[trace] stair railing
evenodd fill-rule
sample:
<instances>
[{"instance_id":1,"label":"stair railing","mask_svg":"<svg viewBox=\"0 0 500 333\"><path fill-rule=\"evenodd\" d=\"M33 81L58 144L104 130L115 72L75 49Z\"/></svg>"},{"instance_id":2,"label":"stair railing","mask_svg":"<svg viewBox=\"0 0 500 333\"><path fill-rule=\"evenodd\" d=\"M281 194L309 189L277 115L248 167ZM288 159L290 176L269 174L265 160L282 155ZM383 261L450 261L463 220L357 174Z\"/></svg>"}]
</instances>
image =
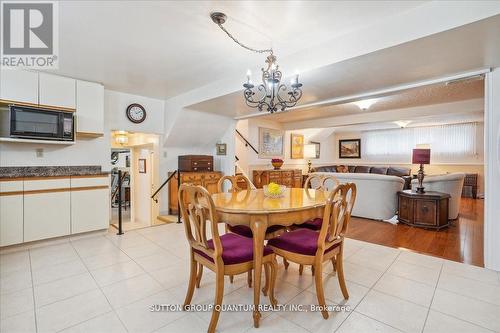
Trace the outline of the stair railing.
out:
<instances>
[{"instance_id":1,"label":"stair railing","mask_svg":"<svg viewBox=\"0 0 500 333\"><path fill-rule=\"evenodd\" d=\"M156 197L157 194L162 190L164 186L168 184L171 179L176 175L178 175L177 179L177 183L178 189L180 186L180 181L181 179L180 174L180 170L175 170L175 171L171 173L168 177L153 194L150 198L156 202L154 203L158 203L158 199ZM177 223L181 223L180 215L180 211L179 202L178 205L178 219Z\"/></svg>"},{"instance_id":2,"label":"stair railing","mask_svg":"<svg viewBox=\"0 0 500 333\"><path fill-rule=\"evenodd\" d=\"M257 154L259 154L258 150L240 133L236 128L235 130L236 132L241 139L245 142L245 146L248 147L249 147Z\"/></svg>"}]
</instances>

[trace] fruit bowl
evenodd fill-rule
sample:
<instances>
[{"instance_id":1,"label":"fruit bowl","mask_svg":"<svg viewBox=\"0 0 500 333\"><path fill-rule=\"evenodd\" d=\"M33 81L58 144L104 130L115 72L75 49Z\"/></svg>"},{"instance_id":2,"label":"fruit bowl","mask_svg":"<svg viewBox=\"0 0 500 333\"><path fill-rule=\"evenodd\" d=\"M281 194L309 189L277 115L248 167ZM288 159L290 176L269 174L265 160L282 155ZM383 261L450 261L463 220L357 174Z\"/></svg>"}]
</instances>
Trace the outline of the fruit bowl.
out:
<instances>
[{"instance_id":1,"label":"fruit bowl","mask_svg":"<svg viewBox=\"0 0 500 333\"><path fill-rule=\"evenodd\" d=\"M277 184L275 183L271 183L263 186L264 195L267 197L272 198L278 198L283 197L283 194L286 188L286 186Z\"/></svg>"}]
</instances>

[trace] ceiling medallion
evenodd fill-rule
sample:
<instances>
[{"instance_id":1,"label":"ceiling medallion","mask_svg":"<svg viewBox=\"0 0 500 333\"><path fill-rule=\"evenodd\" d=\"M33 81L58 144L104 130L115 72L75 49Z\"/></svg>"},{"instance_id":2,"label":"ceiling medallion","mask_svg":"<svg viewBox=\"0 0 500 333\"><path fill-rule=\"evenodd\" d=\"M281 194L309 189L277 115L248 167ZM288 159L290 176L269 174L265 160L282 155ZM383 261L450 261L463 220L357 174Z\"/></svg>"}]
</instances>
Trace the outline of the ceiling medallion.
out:
<instances>
[{"instance_id":1,"label":"ceiling medallion","mask_svg":"<svg viewBox=\"0 0 500 333\"><path fill-rule=\"evenodd\" d=\"M252 83L250 70L247 73L247 81L243 84L244 90L244 96L246 104L251 107L256 108L260 111L264 109L271 113L279 111L284 111L288 108L295 106L302 96L301 84L298 80L298 73L292 80L289 86L281 82L282 78L282 74L276 62L276 57L273 53L273 49L255 49L247 46L240 42L226 30L223 26L227 19L226 14L219 12L214 12L209 15L213 22L217 24L233 41L242 47L250 51L258 53L269 53L265 61L267 68L261 68L262 74L262 83L256 86Z\"/></svg>"}]
</instances>

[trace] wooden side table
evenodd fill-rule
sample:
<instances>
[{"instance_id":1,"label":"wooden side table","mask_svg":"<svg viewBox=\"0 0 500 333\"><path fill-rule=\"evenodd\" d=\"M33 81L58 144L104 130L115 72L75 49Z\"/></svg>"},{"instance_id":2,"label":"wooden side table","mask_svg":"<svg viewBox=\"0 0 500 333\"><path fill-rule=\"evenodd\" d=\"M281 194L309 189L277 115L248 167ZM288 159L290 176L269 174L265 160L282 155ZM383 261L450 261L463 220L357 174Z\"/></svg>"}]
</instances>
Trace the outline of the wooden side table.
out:
<instances>
[{"instance_id":1,"label":"wooden side table","mask_svg":"<svg viewBox=\"0 0 500 333\"><path fill-rule=\"evenodd\" d=\"M448 215L449 200L450 196L448 193L434 192L430 191L422 194L414 192L410 190L398 191L398 221L413 226L428 228L440 229L449 226Z\"/></svg>"}]
</instances>

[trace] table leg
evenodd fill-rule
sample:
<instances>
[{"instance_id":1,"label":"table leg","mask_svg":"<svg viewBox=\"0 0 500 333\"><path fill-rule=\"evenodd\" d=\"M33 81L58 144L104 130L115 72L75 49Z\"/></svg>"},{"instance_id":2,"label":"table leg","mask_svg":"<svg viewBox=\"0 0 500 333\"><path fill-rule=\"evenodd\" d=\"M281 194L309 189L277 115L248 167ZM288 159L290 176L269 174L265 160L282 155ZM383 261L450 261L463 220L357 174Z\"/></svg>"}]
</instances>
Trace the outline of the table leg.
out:
<instances>
[{"instance_id":1,"label":"table leg","mask_svg":"<svg viewBox=\"0 0 500 333\"><path fill-rule=\"evenodd\" d=\"M255 307L253 315L254 321L254 327L257 328L259 327L259 322L261 315L259 311L261 284L261 277L262 267L263 253L265 234L267 227L267 221L263 220L265 218L263 217L253 219L252 217L250 226L253 233L254 265L254 284L253 288L254 292L254 303Z\"/></svg>"}]
</instances>

